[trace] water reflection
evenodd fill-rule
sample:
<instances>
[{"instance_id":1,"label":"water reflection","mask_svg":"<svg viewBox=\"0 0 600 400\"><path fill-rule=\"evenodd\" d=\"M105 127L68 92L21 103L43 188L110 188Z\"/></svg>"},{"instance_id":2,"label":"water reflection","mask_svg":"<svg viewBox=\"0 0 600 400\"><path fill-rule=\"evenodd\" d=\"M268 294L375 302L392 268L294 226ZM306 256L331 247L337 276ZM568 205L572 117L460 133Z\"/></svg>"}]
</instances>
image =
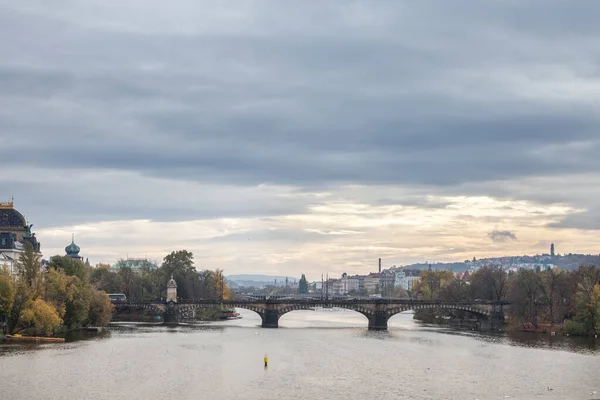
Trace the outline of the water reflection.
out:
<instances>
[{"instance_id":1,"label":"water reflection","mask_svg":"<svg viewBox=\"0 0 600 400\"><path fill-rule=\"evenodd\" d=\"M120 323L111 325L107 332L96 335L84 333L59 344L0 344L0 381L10 383L3 386L2 398L18 400L37 398L51 399L78 398L140 400L164 395L181 399L289 399L324 398L335 400L375 398L382 399L443 399L505 398L589 399L588 392L598 391L597 370L600 360L596 343L583 339L515 333L495 335L422 324L412 319L412 314L402 314L391 319L389 331L368 331L366 318L357 313L340 310L288 313L280 321L281 329L261 329L258 315L240 310L244 319L183 325L173 327L144 323ZM269 368L264 370L263 356L269 353ZM21 373L34 369L35 373Z\"/></svg>"}]
</instances>

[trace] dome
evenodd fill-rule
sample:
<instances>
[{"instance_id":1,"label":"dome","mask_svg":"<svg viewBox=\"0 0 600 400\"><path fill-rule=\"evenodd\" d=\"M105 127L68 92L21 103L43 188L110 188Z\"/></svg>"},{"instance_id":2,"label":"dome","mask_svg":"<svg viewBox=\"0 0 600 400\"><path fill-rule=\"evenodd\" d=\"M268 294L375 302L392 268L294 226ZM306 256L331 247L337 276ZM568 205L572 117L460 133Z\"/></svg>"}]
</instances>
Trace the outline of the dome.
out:
<instances>
[{"instance_id":1,"label":"dome","mask_svg":"<svg viewBox=\"0 0 600 400\"><path fill-rule=\"evenodd\" d=\"M25 217L18 211L13 207L14 202L10 202L0 203L0 229L15 228L24 230L26 225L27 225Z\"/></svg>"},{"instance_id":2,"label":"dome","mask_svg":"<svg viewBox=\"0 0 600 400\"><path fill-rule=\"evenodd\" d=\"M78 257L78 253L80 252L80 247L75 244L74 241L74 237L73 235L72 242L72 243L68 245L65 249L67 255L73 257Z\"/></svg>"}]
</instances>

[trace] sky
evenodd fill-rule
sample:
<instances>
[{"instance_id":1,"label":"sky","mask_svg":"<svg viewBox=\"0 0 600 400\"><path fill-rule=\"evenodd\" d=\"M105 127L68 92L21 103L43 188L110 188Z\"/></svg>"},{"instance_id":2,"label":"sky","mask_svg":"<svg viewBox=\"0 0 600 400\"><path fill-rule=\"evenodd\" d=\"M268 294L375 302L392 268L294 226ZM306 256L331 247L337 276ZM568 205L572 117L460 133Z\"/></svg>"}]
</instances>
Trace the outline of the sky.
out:
<instances>
[{"instance_id":1,"label":"sky","mask_svg":"<svg viewBox=\"0 0 600 400\"><path fill-rule=\"evenodd\" d=\"M197 268L223 268L226 274L262 273L320 279L321 273L333 275L375 272L380 257L384 267L420 262L461 261L475 257L544 253L554 241L558 253L600 253L600 129L600 3L596 0L491 0L479 3L468 0L332 0L328 1L234 0L30 0L23 2L0 0L0 198L3 202L15 197L15 205L33 225L45 257L64 253L72 234L91 264L141 257L159 261L172 250L186 249L194 253Z\"/></svg>"}]
</instances>

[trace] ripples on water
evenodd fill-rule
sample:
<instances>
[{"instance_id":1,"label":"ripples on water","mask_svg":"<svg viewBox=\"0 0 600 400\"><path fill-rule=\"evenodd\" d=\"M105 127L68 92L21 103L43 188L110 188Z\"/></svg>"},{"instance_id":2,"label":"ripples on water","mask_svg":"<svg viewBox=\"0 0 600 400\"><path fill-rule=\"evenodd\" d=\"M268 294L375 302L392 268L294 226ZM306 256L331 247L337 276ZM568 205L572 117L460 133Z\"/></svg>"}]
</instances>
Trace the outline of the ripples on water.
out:
<instances>
[{"instance_id":1,"label":"ripples on water","mask_svg":"<svg viewBox=\"0 0 600 400\"><path fill-rule=\"evenodd\" d=\"M62 344L20 345L0 344L0 399L145 399L170 396L179 399L493 399L515 398L526 399L579 399L600 398L594 391L600 392L600 347L597 340L530 334L498 335L456 330L417 323L408 312L390 319L390 330L386 332L371 332L366 329L367 321L362 315L344 310L327 310L316 312L292 312L281 317L279 329L261 329L258 315L240 310L245 319L172 327L150 324L121 323L112 325L108 331L97 336L79 335ZM268 369L263 369L262 358L267 352L271 361Z\"/></svg>"}]
</instances>

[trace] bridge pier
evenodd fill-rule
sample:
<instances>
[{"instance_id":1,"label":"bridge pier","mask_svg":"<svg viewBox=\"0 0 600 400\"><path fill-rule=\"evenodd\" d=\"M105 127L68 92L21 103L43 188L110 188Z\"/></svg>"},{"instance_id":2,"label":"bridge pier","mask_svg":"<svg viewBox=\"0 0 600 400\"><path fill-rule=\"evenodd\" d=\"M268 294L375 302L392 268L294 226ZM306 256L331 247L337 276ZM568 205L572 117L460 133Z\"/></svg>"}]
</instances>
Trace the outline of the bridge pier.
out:
<instances>
[{"instance_id":1,"label":"bridge pier","mask_svg":"<svg viewBox=\"0 0 600 400\"><path fill-rule=\"evenodd\" d=\"M388 329L388 317L385 311L376 311L375 314L368 317L369 322L368 329L371 330L375 330L379 331Z\"/></svg>"},{"instance_id":2,"label":"bridge pier","mask_svg":"<svg viewBox=\"0 0 600 400\"><path fill-rule=\"evenodd\" d=\"M265 328L278 328L278 322L280 315L279 316L279 311L275 309L268 309L263 313L265 314L261 314L262 322L262 327Z\"/></svg>"},{"instance_id":3,"label":"bridge pier","mask_svg":"<svg viewBox=\"0 0 600 400\"><path fill-rule=\"evenodd\" d=\"M495 311L490 314L489 318L485 319L481 321L481 330L488 331L496 331L501 329L505 320L503 311Z\"/></svg>"}]
</instances>

